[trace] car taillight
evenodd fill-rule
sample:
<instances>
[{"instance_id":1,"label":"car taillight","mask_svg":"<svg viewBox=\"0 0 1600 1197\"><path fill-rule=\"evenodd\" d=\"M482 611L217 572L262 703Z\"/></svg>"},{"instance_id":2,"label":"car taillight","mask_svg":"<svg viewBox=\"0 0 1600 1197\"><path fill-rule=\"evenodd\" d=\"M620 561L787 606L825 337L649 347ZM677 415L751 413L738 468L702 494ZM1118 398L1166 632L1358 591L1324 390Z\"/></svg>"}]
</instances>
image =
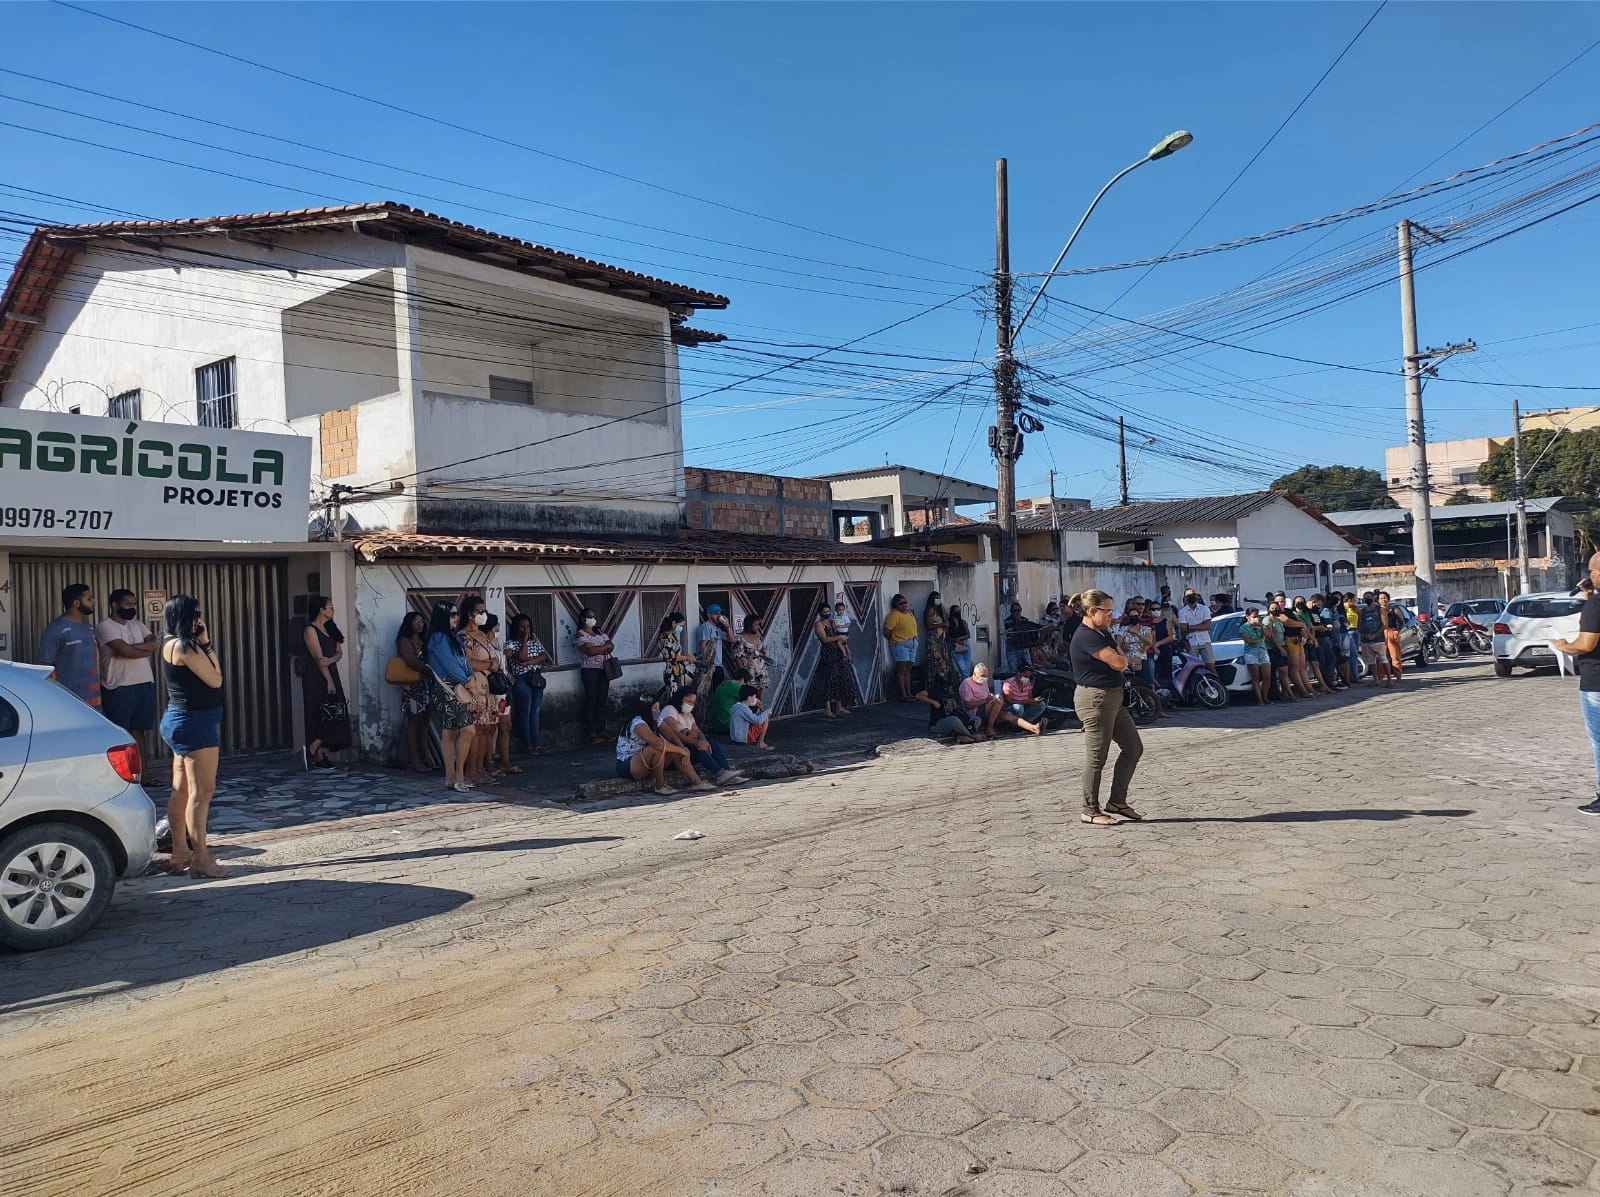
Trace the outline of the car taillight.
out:
<instances>
[{"instance_id":1,"label":"car taillight","mask_svg":"<svg viewBox=\"0 0 1600 1197\"><path fill-rule=\"evenodd\" d=\"M108 749L106 755L111 766L120 778L129 783L135 783L139 780L141 772L141 759L137 744L129 743Z\"/></svg>"},{"instance_id":2,"label":"car taillight","mask_svg":"<svg viewBox=\"0 0 1600 1197\"><path fill-rule=\"evenodd\" d=\"M1496 622L1493 626L1493 633L1497 635L1509 635L1511 630L1508 625L1502 622Z\"/></svg>"}]
</instances>

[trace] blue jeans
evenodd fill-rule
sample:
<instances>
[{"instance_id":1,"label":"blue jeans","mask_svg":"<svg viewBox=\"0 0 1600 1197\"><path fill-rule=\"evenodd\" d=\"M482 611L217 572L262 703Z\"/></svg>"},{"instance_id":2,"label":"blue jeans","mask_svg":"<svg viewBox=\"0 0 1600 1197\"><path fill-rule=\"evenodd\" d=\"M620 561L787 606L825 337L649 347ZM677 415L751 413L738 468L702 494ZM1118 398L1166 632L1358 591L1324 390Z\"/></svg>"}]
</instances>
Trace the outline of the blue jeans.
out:
<instances>
[{"instance_id":1,"label":"blue jeans","mask_svg":"<svg viewBox=\"0 0 1600 1197\"><path fill-rule=\"evenodd\" d=\"M527 674L516 679L512 692L512 731L523 739L529 752L539 746L541 709L544 698L544 690L535 688L530 682L532 674Z\"/></svg>"},{"instance_id":2,"label":"blue jeans","mask_svg":"<svg viewBox=\"0 0 1600 1197\"><path fill-rule=\"evenodd\" d=\"M1584 722L1596 763L1597 778L1600 778L1600 692L1580 691L1579 696ZM1600 797L1600 782L1597 782L1596 794Z\"/></svg>"},{"instance_id":3,"label":"blue jeans","mask_svg":"<svg viewBox=\"0 0 1600 1197\"><path fill-rule=\"evenodd\" d=\"M731 768L730 761L721 745L716 741L707 737L708 751L698 748L690 748L689 752L692 763L698 768L707 771L713 776Z\"/></svg>"},{"instance_id":4,"label":"blue jeans","mask_svg":"<svg viewBox=\"0 0 1600 1197\"><path fill-rule=\"evenodd\" d=\"M962 680L970 678L973 666L971 648L965 650L952 652L952 660Z\"/></svg>"},{"instance_id":5,"label":"blue jeans","mask_svg":"<svg viewBox=\"0 0 1600 1197\"><path fill-rule=\"evenodd\" d=\"M1030 661L1029 650L1025 648L1013 648L1008 645L1005 656L1007 674L1015 674L1021 665Z\"/></svg>"}]
</instances>

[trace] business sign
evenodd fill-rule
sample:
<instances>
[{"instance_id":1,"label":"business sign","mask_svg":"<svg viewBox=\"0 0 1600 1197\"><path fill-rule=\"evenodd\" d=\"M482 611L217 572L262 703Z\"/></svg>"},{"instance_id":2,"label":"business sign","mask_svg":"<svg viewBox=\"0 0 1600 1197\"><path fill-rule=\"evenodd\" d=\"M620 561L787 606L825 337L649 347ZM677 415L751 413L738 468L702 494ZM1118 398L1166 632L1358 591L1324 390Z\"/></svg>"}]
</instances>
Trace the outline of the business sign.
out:
<instances>
[{"instance_id":1,"label":"business sign","mask_svg":"<svg viewBox=\"0 0 1600 1197\"><path fill-rule=\"evenodd\" d=\"M295 542L306 540L311 446L310 438L0 407L0 541L16 538L92 538L254 542Z\"/></svg>"},{"instance_id":2,"label":"business sign","mask_svg":"<svg viewBox=\"0 0 1600 1197\"><path fill-rule=\"evenodd\" d=\"M168 596L166 590L144 590L142 600L143 618L154 626L158 626L162 621Z\"/></svg>"}]
</instances>

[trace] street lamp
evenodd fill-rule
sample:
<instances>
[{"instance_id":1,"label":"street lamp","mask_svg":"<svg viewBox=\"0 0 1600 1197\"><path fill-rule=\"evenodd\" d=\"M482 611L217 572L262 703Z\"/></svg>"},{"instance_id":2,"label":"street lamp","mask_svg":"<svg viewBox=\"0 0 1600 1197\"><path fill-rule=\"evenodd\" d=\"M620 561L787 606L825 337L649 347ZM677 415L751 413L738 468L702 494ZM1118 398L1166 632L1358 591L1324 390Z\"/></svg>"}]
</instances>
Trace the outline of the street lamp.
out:
<instances>
[{"instance_id":1,"label":"street lamp","mask_svg":"<svg viewBox=\"0 0 1600 1197\"><path fill-rule=\"evenodd\" d=\"M1111 178L1093 199L1055 260L1023 314L1010 331L1010 340L1014 342L1048 284L1101 199L1121 179L1145 163L1166 158L1192 143L1194 135L1184 130L1178 130L1164 137L1142 158L1130 164Z\"/></svg>"},{"instance_id":2,"label":"street lamp","mask_svg":"<svg viewBox=\"0 0 1600 1197\"><path fill-rule=\"evenodd\" d=\"M991 444L997 460L997 512L999 519L999 642L1001 668L1008 667L1004 620L1017 593L1018 581L1015 518L1015 463L1021 452L1014 414L1019 391L1012 346L1043 293L1101 199L1116 183L1143 164L1165 158L1192 143L1193 135L1181 129L1162 138L1147 154L1115 174L1095 195L1025 309L1020 320L1011 322L1012 282L1009 260L1007 162L1000 158L996 164L996 354L993 375L997 409L997 424L991 431Z\"/></svg>"}]
</instances>

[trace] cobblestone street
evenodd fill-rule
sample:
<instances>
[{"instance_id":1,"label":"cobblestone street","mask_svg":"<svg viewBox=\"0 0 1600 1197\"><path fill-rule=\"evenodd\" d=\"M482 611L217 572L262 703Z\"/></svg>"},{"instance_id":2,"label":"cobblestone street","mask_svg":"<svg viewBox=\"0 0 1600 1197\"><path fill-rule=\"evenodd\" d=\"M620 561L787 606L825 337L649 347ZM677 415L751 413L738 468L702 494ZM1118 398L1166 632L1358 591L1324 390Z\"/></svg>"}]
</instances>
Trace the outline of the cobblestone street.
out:
<instances>
[{"instance_id":1,"label":"cobblestone street","mask_svg":"<svg viewBox=\"0 0 1600 1197\"><path fill-rule=\"evenodd\" d=\"M223 837L224 882L148 877L125 883L99 929L52 953L0 956L0 1192L38 1194L510 1194L693 1197L1026 1197L1253 1193L1547 1197L1600 1189L1600 822L1575 812L1595 781L1570 677L1497 678L1482 657L1411 673L1397 693L1360 692L1290 708L1186 711L1150 730L1133 797L1146 822L1091 829L1076 819L1081 736L1061 734L949 750L918 739L887 746L876 760L671 803L566 808L487 801Z\"/></svg>"}]
</instances>

